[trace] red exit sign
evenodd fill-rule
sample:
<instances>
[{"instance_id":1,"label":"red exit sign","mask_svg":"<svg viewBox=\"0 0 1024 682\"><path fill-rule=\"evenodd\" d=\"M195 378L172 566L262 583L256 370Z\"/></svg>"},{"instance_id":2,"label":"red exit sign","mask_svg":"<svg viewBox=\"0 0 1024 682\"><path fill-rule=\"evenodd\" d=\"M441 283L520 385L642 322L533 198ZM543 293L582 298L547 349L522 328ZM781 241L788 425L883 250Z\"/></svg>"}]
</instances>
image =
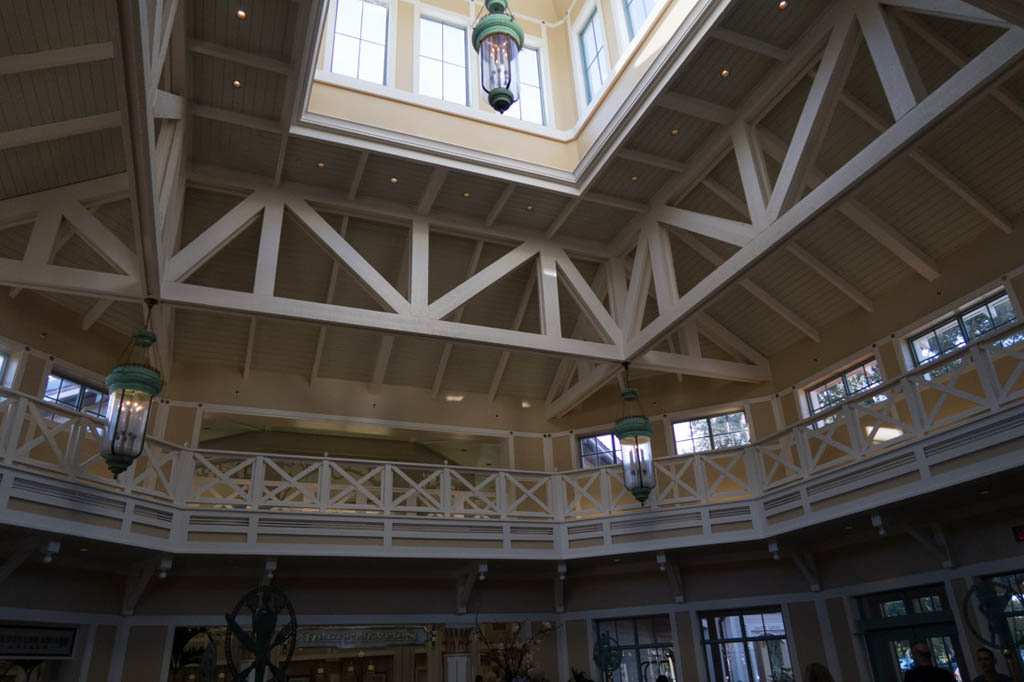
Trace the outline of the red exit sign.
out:
<instances>
[{"instance_id":1,"label":"red exit sign","mask_svg":"<svg viewBox=\"0 0 1024 682\"><path fill-rule=\"evenodd\" d=\"M1019 542L1024 542L1024 525L1019 526L1015 526L1013 529L1015 539Z\"/></svg>"}]
</instances>

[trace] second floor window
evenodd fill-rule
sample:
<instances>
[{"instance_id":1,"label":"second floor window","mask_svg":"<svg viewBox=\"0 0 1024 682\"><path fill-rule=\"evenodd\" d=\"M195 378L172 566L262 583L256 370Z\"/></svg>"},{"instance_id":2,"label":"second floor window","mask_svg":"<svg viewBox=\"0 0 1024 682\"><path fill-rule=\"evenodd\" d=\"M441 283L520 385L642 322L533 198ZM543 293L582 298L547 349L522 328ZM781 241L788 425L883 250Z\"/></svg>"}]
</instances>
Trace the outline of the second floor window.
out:
<instances>
[{"instance_id":1,"label":"second floor window","mask_svg":"<svg viewBox=\"0 0 1024 682\"><path fill-rule=\"evenodd\" d=\"M370 0L339 0L335 29L331 67L333 72L383 85L385 83L388 23L388 5Z\"/></svg>"},{"instance_id":2,"label":"second floor window","mask_svg":"<svg viewBox=\"0 0 1024 682\"><path fill-rule=\"evenodd\" d=\"M620 461L621 446L617 437L611 433L582 437L578 441L579 445L582 468L590 468L610 465Z\"/></svg>"},{"instance_id":3,"label":"second floor window","mask_svg":"<svg viewBox=\"0 0 1024 682\"><path fill-rule=\"evenodd\" d=\"M421 94L457 104L468 105L467 92L467 47L465 29L421 16L420 25L419 89Z\"/></svg>"},{"instance_id":4,"label":"second floor window","mask_svg":"<svg viewBox=\"0 0 1024 682\"><path fill-rule=\"evenodd\" d=\"M587 103L591 102L609 77L611 73L603 26L599 13L596 8L579 34L580 50Z\"/></svg>"},{"instance_id":5,"label":"second floor window","mask_svg":"<svg viewBox=\"0 0 1024 682\"><path fill-rule=\"evenodd\" d=\"M957 314L952 317L911 338L909 343L915 366L920 366L966 346L975 339L991 331L1016 322L1017 316L1007 294L1003 293Z\"/></svg>"},{"instance_id":6,"label":"second floor window","mask_svg":"<svg viewBox=\"0 0 1024 682\"><path fill-rule=\"evenodd\" d=\"M655 0L624 0L625 11L630 40L634 38L636 34L653 11L656 3Z\"/></svg>"},{"instance_id":7,"label":"second floor window","mask_svg":"<svg viewBox=\"0 0 1024 682\"><path fill-rule=\"evenodd\" d=\"M540 54L537 49L525 47L519 52L520 88L520 98L507 110L506 114L519 119L543 125L545 120L543 103Z\"/></svg>"},{"instance_id":8,"label":"second floor window","mask_svg":"<svg viewBox=\"0 0 1024 682\"><path fill-rule=\"evenodd\" d=\"M50 374L47 378L47 383L43 398L46 401L55 403L98 417L105 417L108 396L106 392L78 382L57 374Z\"/></svg>"},{"instance_id":9,"label":"second floor window","mask_svg":"<svg viewBox=\"0 0 1024 682\"><path fill-rule=\"evenodd\" d=\"M820 383L806 391L808 407L811 415L827 410L836 405L859 393L870 389L882 383L882 379L877 360L873 358L847 370Z\"/></svg>"},{"instance_id":10,"label":"second floor window","mask_svg":"<svg viewBox=\"0 0 1024 682\"><path fill-rule=\"evenodd\" d=\"M749 431L744 412L736 412L674 423L673 428L676 451L677 455L689 454L706 451L730 448L749 444Z\"/></svg>"}]
</instances>

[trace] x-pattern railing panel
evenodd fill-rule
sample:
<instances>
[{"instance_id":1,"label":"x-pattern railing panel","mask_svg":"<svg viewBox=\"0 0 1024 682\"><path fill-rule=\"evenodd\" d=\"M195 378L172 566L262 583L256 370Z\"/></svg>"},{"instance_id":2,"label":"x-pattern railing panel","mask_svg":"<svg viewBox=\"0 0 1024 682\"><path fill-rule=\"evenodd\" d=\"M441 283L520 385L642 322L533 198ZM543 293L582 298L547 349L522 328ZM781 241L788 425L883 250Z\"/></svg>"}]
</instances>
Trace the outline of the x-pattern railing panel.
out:
<instances>
[{"instance_id":1,"label":"x-pattern railing panel","mask_svg":"<svg viewBox=\"0 0 1024 682\"><path fill-rule=\"evenodd\" d=\"M73 433L82 421L82 417L65 415L61 410L49 408L46 404L32 401L27 404L26 419L22 426L14 458L32 466L72 475L76 473L76 463L73 459L78 455L68 451Z\"/></svg>"},{"instance_id":2,"label":"x-pattern railing panel","mask_svg":"<svg viewBox=\"0 0 1024 682\"><path fill-rule=\"evenodd\" d=\"M322 469L321 462L301 460L283 460L279 463L272 458L264 457L259 462L264 466L262 487L258 504L273 507L287 507L316 508L320 506L319 494L319 477ZM297 473L288 473L287 468L295 469Z\"/></svg>"},{"instance_id":3,"label":"x-pattern railing panel","mask_svg":"<svg viewBox=\"0 0 1024 682\"><path fill-rule=\"evenodd\" d=\"M219 456L200 452L196 452L191 500L197 502L210 502L235 506L242 504L248 505L252 502L251 497L253 478L257 464L257 456Z\"/></svg>"},{"instance_id":4,"label":"x-pattern railing panel","mask_svg":"<svg viewBox=\"0 0 1024 682\"><path fill-rule=\"evenodd\" d=\"M658 506L660 507L700 502L700 494L698 489L696 463L696 456L677 456L672 458L655 460L655 472L657 479Z\"/></svg>"},{"instance_id":5,"label":"x-pattern railing panel","mask_svg":"<svg viewBox=\"0 0 1024 682\"><path fill-rule=\"evenodd\" d=\"M146 442L143 453L125 473L125 486L127 492L146 495L162 499L173 499L172 479L173 471L178 452L168 447L150 442Z\"/></svg>"},{"instance_id":6,"label":"x-pattern railing panel","mask_svg":"<svg viewBox=\"0 0 1024 682\"><path fill-rule=\"evenodd\" d=\"M769 489L780 486L802 477L804 473L800 460L798 436L797 432L789 431L775 441L764 444L755 448L762 462L765 488Z\"/></svg>"},{"instance_id":7,"label":"x-pattern railing panel","mask_svg":"<svg viewBox=\"0 0 1024 682\"><path fill-rule=\"evenodd\" d=\"M854 448L851 427L844 414L840 413L829 423L819 423L816 428L805 428L803 431L809 450L808 474L812 474L822 470L850 462L857 458L857 454Z\"/></svg>"},{"instance_id":8,"label":"x-pattern railing panel","mask_svg":"<svg viewBox=\"0 0 1024 682\"><path fill-rule=\"evenodd\" d=\"M392 497L390 505L392 511L439 514L445 511L444 498L442 487L443 468L432 469L391 466L392 476Z\"/></svg>"},{"instance_id":9,"label":"x-pattern railing panel","mask_svg":"<svg viewBox=\"0 0 1024 682\"><path fill-rule=\"evenodd\" d=\"M365 510L384 511L384 492L383 494L386 465L370 465L366 464L328 461L329 497L327 504L328 509Z\"/></svg>"},{"instance_id":10,"label":"x-pattern railing panel","mask_svg":"<svg viewBox=\"0 0 1024 682\"><path fill-rule=\"evenodd\" d=\"M915 429L906 400L900 387L896 386L882 394L876 394L872 401L857 402L849 404L854 415L853 428L859 429L864 438L865 454L873 454L892 447L914 437Z\"/></svg>"},{"instance_id":11,"label":"x-pattern railing panel","mask_svg":"<svg viewBox=\"0 0 1024 682\"><path fill-rule=\"evenodd\" d=\"M997 385L997 399L1000 404L1004 404L1024 398L1024 342L1018 341L1008 345L994 344L987 351L991 358Z\"/></svg>"},{"instance_id":12,"label":"x-pattern railing panel","mask_svg":"<svg viewBox=\"0 0 1024 682\"><path fill-rule=\"evenodd\" d=\"M977 368L965 357L937 366L932 371L910 378L917 387L924 411L923 431L929 432L961 421L987 409L987 397Z\"/></svg>"},{"instance_id":13,"label":"x-pattern railing panel","mask_svg":"<svg viewBox=\"0 0 1024 682\"><path fill-rule=\"evenodd\" d=\"M565 515L577 517L605 513L606 507L602 500L603 495L601 490L602 468L593 468L565 474L562 477L566 503L565 508Z\"/></svg>"},{"instance_id":14,"label":"x-pattern railing panel","mask_svg":"<svg viewBox=\"0 0 1024 682\"><path fill-rule=\"evenodd\" d=\"M705 468L707 479L707 491L708 499L713 499L727 497L734 497L750 493L751 489L744 461L744 450L740 449L721 453L710 453L701 455Z\"/></svg>"},{"instance_id":15,"label":"x-pattern railing panel","mask_svg":"<svg viewBox=\"0 0 1024 682\"><path fill-rule=\"evenodd\" d=\"M544 474L534 475L517 472L509 472L505 479L507 486L507 507L506 514L511 517L521 516L526 517L551 517L552 513L551 496L552 486L550 477Z\"/></svg>"},{"instance_id":16,"label":"x-pattern railing panel","mask_svg":"<svg viewBox=\"0 0 1024 682\"><path fill-rule=\"evenodd\" d=\"M473 470L460 471L451 467L448 471L450 476L451 512L460 518L475 517L487 517L500 516L501 512L498 496L500 474L496 472L484 472Z\"/></svg>"},{"instance_id":17,"label":"x-pattern railing panel","mask_svg":"<svg viewBox=\"0 0 1024 682\"><path fill-rule=\"evenodd\" d=\"M608 481L609 499L607 507L608 512L612 512L636 509L641 507L640 503L636 501L631 492L625 483L623 471L621 467L610 467L605 469L606 474Z\"/></svg>"}]
</instances>

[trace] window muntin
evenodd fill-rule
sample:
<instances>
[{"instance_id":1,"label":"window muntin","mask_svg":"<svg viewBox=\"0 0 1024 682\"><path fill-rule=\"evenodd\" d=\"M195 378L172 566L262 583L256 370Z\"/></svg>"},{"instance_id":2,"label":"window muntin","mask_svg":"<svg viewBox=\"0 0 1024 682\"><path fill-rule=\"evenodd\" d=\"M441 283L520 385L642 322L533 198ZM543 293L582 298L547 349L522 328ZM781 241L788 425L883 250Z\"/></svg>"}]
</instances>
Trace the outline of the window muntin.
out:
<instances>
[{"instance_id":1,"label":"window muntin","mask_svg":"<svg viewBox=\"0 0 1024 682\"><path fill-rule=\"evenodd\" d=\"M677 455L690 454L706 451L730 448L749 444L749 430L744 411L739 411L731 413L673 423L673 431Z\"/></svg>"},{"instance_id":2,"label":"window muntin","mask_svg":"<svg viewBox=\"0 0 1024 682\"><path fill-rule=\"evenodd\" d=\"M909 345L915 366L921 366L966 346L975 339L991 331L1017 321L1017 316L1007 294L1003 293L937 324L909 340Z\"/></svg>"},{"instance_id":3,"label":"window muntin","mask_svg":"<svg viewBox=\"0 0 1024 682\"><path fill-rule=\"evenodd\" d=\"M581 55L586 98L588 105L610 76L610 69L603 27L599 13L595 7L593 12L578 35Z\"/></svg>"},{"instance_id":4,"label":"window muntin","mask_svg":"<svg viewBox=\"0 0 1024 682\"><path fill-rule=\"evenodd\" d=\"M622 655L619 669L613 672L614 682L638 682L642 680L654 680L659 675L665 675L673 682L678 679L676 674L670 621L668 615L657 615L649 617L627 618L595 621L595 627L598 639L605 632L618 643L617 649Z\"/></svg>"},{"instance_id":5,"label":"window muntin","mask_svg":"<svg viewBox=\"0 0 1024 682\"><path fill-rule=\"evenodd\" d=\"M7 353L0 351L0 383L1 385L5 378L9 357Z\"/></svg>"},{"instance_id":6,"label":"window muntin","mask_svg":"<svg viewBox=\"0 0 1024 682\"><path fill-rule=\"evenodd\" d=\"M419 93L453 103L468 105L466 32L463 28L425 17L420 18Z\"/></svg>"},{"instance_id":7,"label":"window muntin","mask_svg":"<svg viewBox=\"0 0 1024 682\"><path fill-rule=\"evenodd\" d=\"M331 68L333 72L383 85L386 79L387 43L389 12L388 5L372 0L338 0Z\"/></svg>"},{"instance_id":8,"label":"window muntin","mask_svg":"<svg viewBox=\"0 0 1024 682\"><path fill-rule=\"evenodd\" d=\"M43 397L44 401L51 402L101 418L105 417L108 394L101 390L75 381L63 376L51 373L47 378L47 382Z\"/></svg>"},{"instance_id":9,"label":"window muntin","mask_svg":"<svg viewBox=\"0 0 1024 682\"><path fill-rule=\"evenodd\" d=\"M748 610L725 613L701 614L703 648L710 682L729 682L735 680L751 680L757 682L765 682L772 680L793 679L793 671L782 613L777 609L763 610Z\"/></svg>"},{"instance_id":10,"label":"window muntin","mask_svg":"<svg viewBox=\"0 0 1024 682\"><path fill-rule=\"evenodd\" d=\"M520 98L506 111L506 115L522 120L544 125L545 121L540 54L538 49L523 46L518 56L520 64Z\"/></svg>"},{"instance_id":11,"label":"window muntin","mask_svg":"<svg viewBox=\"0 0 1024 682\"><path fill-rule=\"evenodd\" d=\"M656 0L623 0L630 41L634 38L636 34L653 11L656 4Z\"/></svg>"},{"instance_id":12,"label":"window muntin","mask_svg":"<svg viewBox=\"0 0 1024 682\"><path fill-rule=\"evenodd\" d=\"M820 383L806 391L807 402L811 415L830 409L859 393L870 389L882 383L882 378L877 359L872 359L848 369Z\"/></svg>"},{"instance_id":13,"label":"window muntin","mask_svg":"<svg viewBox=\"0 0 1024 682\"><path fill-rule=\"evenodd\" d=\"M582 468L591 468L609 465L621 462L621 445L618 438L611 433L580 437L578 442Z\"/></svg>"}]
</instances>

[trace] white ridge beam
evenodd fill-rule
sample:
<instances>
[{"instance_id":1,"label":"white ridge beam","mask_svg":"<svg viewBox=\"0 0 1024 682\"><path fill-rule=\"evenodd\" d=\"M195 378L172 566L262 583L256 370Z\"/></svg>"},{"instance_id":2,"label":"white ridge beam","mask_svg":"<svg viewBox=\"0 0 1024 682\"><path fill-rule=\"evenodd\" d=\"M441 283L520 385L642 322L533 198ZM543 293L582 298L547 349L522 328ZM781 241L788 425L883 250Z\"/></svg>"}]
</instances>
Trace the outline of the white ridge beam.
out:
<instances>
[{"instance_id":1,"label":"white ridge beam","mask_svg":"<svg viewBox=\"0 0 1024 682\"><path fill-rule=\"evenodd\" d=\"M882 7L872 0L866 0L857 5L856 13L877 72L895 119L899 119L927 95L926 89L903 37L900 27L885 14Z\"/></svg>"},{"instance_id":2,"label":"white ridge beam","mask_svg":"<svg viewBox=\"0 0 1024 682\"><path fill-rule=\"evenodd\" d=\"M653 215L657 221L684 231L695 233L737 246L743 246L750 242L754 235L753 225L720 217L679 208L668 206L662 206L653 210Z\"/></svg>"},{"instance_id":3,"label":"white ridge beam","mask_svg":"<svg viewBox=\"0 0 1024 682\"><path fill-rule=\"evenodd\" d=\"M648 351L632 362L633 367L668 373L680 373L688 375L741 382L757 383L770 380L771 375L769 367L722 360L695 357L658 351Z\"/></svg>"},{"instance_id":4,"label":"white ridge beam","mask_svg":"<svg viewBox=\"0 0 1024 682\"><path fill-rule=\"evenodd\" d=\"M787 250L835 287L842 293L852 300L869 313L873 311L873 305L868 297L833 270L819 260L805 249L794 242L787 245Z\"/></svg>"},{"instance_id":5,"label":"white ridge beam","mask_svg":"<svg viewBox=\"0 0 1024 682\"><path fill-rule=\"evenodd\" d=\"M790 55L787 50L745 34L722 28L716 28L710 36L721 41L773 59L777 61L783 62L789 59Z\"/></svg>"},{"instance_id":6,"label":"white ridge beam","mask_svg":"<svg viewBox=\"0 0 1024 682\"><path fill-rule=\"evenodd\" d=\"M664 108L672 110L682 114L723 125L731 123L737 114L732 109L703 100L673 92L664 92L655 101L655 105Z\"/></svg>"},{"instance_id":7,"label":"white ridge beam","mask_svg":"<svg viewBox=\"0 0 1024 682\"><path fill-rule=\"evenodd\" d=\"M437 369L432 387L432 397L436 398L442 384L447 365L453 349L453 344L449 342L445 344L438 364ZM464 279L470 279L476 272L482 252L483 242L477 240ZM457 323L460 322L465 308L459 306L452 315L452 320Z\"/></svg>"},{"instance_id":8,"label":"white ridge beam","mask_svg":"<svg viewBox=\"0 0 1024 682\"><path fill-rule=\"evenodd\" d=\"M76 64L108 60L113 58L113 45L109 42L101 42L72 47L41 51L0 57L0 76L61 67Z\"/></svg>"},{"instance_id":9,"label":"white ridge beam","mask_svg":"<svg viewBox=\"0 0 1024 682\"><path fill-rule=\"evenodd\" d=\"M615 155L622 159L678 173L684 172L688 167L685 163L648 153L626 149L619 149Z\"/></svg>"},{"instance_id":10,"label":"white ridge beam","mask_svg":"<svg viewBox=\"0 0 1024 682\"><path fill-rule=\"evenodd\" d=\"M798 200L804 188L807 170L815 161L827 128L832 119L838 93L842 90L857 50L858 44L852 14L841 12L833 28L823 56L784 159L767 208L767 219L774 221Z\"/></svg>"},{"instance_id":11,"label":"white ridge beam","mask_svg":"<svg viewBox=\"0 0 1024 682\"><path fill-rule=\"evenodd\" d=\"M841 202L865 180L916 141L951 113L987 89L1019 61L1024 51L1024 29L1013 28L1008 31L862 150L777 220L759 232L753 241L730 258L728 262L683 295L669 314L663 314L627 341L625 355L629 360L642 354L733 281L742 277L762 255L772 250L833 206Z\"/></svg>"},{"instance_id":12,"label":"white ridge beam","mask_svg":"<svg viewBox=\"0 0 1024 682\"><path fill-rule=\"evenodd\" d=\"M0 150L26 146L92 132L120 127L122 122L121 112L115 112L104 113L4 132L0 132Z\"/></svg>"}]
</instances>

